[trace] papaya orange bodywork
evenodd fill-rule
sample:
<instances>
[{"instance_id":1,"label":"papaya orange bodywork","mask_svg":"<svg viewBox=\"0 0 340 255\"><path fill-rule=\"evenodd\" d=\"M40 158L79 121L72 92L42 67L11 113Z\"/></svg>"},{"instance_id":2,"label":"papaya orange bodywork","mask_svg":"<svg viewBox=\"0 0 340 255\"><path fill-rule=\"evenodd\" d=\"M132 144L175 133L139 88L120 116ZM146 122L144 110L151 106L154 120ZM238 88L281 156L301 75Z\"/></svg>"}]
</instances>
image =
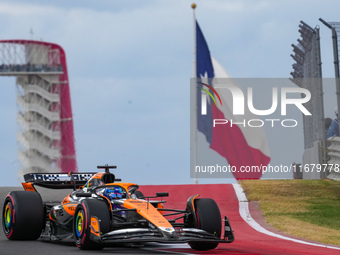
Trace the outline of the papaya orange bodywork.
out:
<instances>
[{"instance_id":1,"label":"papaya orange bodywork","mask_svg":"<svg viewBox=\"0 0 340 255\"><path fill-rule=\"evenodd\" d=\"M66 196L62 202L62 204L70 203L70 195L71 195L70 193L67 197Z\"/></svg>"},{"instance_id":2,"label":"papaya orange bodywork","mask_svg":"<svg viewBox=\"0 0 340 255\"><path fill-rule=\"evenodd\" d=\"M78 204L74 203L69 203L71 204L65 204L64 203L63 208L68 214L73 215L74 215L75 211L76 208Z\"/></svg>"},{"instance_id":3,"label":"papaya orange bodywork","mask_svg":"<svg viewBox=\"0 0 340 255\"><path fill-rule=\"evenodd\" d=\"M32 191L36 192L36 189L34 187L31 182L27 182L29 183L22 183L22 185L26 192L27 191Z\"/></svg>"},{"instance_id":4,"label":"papaya orange bodywork","mask_svg":"<svg viewBox=\"0 0 340 255\"><path fill-rule=\"evenodd\" d=\"M91 233L99 237L100 236L99 233L99 223L97 218L95 217L91 217L91 223L90 227L91 229Z\"/></svg>"},{"instance_id":5,"label":"papaya orange bodywork","mask_svg":"<svg viewBox=\"0 0 340 255\"><path fill-rule=\"evenodd\" d=\"M196 210L194 204L194 200L200 195L196 195L192 200L192 207L195 212Z\"/></svg>"},{"instance_id":6,"label":"papaya orange bodywork","mask_svg":"<svg viewBox=\"0 0 340 255\"><path fill-rule=\"evenodd\" d=\"M164 207L163 203L158 203L157 205L157 209L161 209L165 208ZM162 214L165 212L161 210L158 212L161 214Z\"/></svg>"},{"instance_id":7,"label":"papaya orange bodywork","mask_svg":"<svg viewBox=\"0 0 340 255\"><path fill-rule=\"evenodd\" d=\"M157 227L172 228L172 226L168 221L168 220L163 217L155 207L145 201L137 199L128 199L124 201L124 207L128 209L136 209L137 213L153 224Z\"/></svg>"},{"instance_id":8,"label":"papaya orange bodywork","mask_svg":"<svg viewBox=\"0 0 340 255\"><path fill-rule=\"evenodd\" d=\"M157 210L163 208L163 204L158 203L156 208L150 203L144 200L140 199L131 199L131 195L128 191L131 186L137 186L133 183L121 182L119 183L109 183L101 186L113 186L111 185L119 186L128 192L126 192L127 197L123 204L124 208L129 209L136 209L136 212L144 218L153 224L157 227L172 228L172 226L164 216L162 211ZM70 197L71 194L64 198L62 204L64 210L71 215L75 215L74 214L77 204L71 202ZM91 232L97 235L97 231L99 234L98 219L91 217ZM107 201L111 211L113 210L111 201L106 197L100 194L97 194L101 197ZM103 173L97 173L91 178L96 179L100 179Z\"/></svg>"}]
</instances>

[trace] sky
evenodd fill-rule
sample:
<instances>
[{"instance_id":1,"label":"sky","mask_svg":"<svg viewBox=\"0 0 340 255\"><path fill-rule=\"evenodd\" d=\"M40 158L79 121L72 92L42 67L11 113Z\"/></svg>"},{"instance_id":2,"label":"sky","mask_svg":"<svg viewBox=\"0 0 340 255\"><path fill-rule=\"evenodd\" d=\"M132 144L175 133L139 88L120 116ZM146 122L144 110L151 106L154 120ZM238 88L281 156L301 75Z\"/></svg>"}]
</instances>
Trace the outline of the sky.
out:
<instances>
[{"instance_id":1,"label":"sky","mask_svg":"<svg viewBox=\"0 0 340 255\"><path fill-rule=\"evenodd\" d=\"M78 168L80 172L95 171L98 164L113 164L118 166L116 175L126 181L142 184L174 184L193 183L189 173L190 157L190 102L189 88L193 70L193 12L190 6L192 1L174 0L140 1L136 0L114 1L97 0L53 1L33 0L29 1L15 0L0 0L0 39L30 39L47 41L61 45L66 52L71 93ZM318 21L320 17L327 21L339 21L339 1L245 0L226 1L222 0L197 0L196 17L205 36L212 54L234 78L289 78L293 63L291 43L296 44L299 37L298 26L301 19L312 27L320 26L323 76L334 77L331 31ZM17 142L16 137L18 128L16 121L17 111L15 77L1 77L0 108L1 123L0 142L0 186L17 186L22 179L18 176ZM284 134L279 130L266 130L273 164L289 164L302 161L303 145L302 125ZM335 85L325 87L325 115L334 118ZM222 183L229 181L225 179L203 180L199 183L213 182Z\"/></svg>"}]
</instances>

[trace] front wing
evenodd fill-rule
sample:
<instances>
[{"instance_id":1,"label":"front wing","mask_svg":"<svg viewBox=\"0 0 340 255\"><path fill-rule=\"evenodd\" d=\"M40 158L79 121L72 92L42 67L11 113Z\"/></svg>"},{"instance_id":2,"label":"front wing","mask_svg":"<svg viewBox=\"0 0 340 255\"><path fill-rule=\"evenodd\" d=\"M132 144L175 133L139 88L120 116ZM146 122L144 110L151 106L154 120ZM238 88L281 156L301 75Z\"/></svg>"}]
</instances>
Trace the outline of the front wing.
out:
<instances>
[{"instance_id":1,"label":"front wing","mask_svg":"<svg viewBox=\"0 0 340 255\"><path fill-rule=\"evenodd\" d=\"M176 235L164 235L156 229L146 228L131 228L116 230L100 235L99 223L95 228L91 226L91 238L94 242L103 243L143 243L148 242L171 243L186 243L191 242L214 243L230 243L234 241L234 236L227 216L225 216L224 223L225 223L224 230L224 238L222 239L218 238L214 235L203 230L195 228L181 228L176 230Z\"/></svg>"}]
</instances>

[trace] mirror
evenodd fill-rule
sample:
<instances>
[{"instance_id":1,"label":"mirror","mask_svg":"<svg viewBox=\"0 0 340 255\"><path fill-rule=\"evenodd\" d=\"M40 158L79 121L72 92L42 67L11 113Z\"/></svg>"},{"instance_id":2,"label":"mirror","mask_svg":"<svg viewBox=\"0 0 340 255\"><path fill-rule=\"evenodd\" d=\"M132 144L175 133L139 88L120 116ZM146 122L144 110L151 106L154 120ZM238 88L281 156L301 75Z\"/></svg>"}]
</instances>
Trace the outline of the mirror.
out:
<instances>
[{"instance_id":1,"label":"mirror","mask_svg":"<svg viewBox=\"0 0 340 255\"><path fill-rule=\"evenodd\" d=\"M168 197L169 195L169 193L167 192L158 192L157 194L156 192L156 197Z\"/></svg>"}]
</instances>

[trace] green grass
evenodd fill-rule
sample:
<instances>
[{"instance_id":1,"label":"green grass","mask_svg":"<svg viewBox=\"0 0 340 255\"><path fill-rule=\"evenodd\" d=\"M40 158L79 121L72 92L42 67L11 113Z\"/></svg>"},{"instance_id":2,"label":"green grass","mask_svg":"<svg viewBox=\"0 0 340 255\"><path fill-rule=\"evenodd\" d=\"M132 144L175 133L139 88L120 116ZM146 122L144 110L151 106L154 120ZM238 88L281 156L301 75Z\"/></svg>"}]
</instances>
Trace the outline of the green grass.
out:
<instances>
[{"instance_id":1,"label":"green grass","mask_svg":"<svg viewBox=\"0 0 340 255\"><path fill-rule=\"evenodd\" d=\"M340 182L329 180L248 180L240 182L246 194L249 201L258 201L261 210L267 222L274 227L289 234L299 236L308 239L333 244L340 245Z\"/></svg>"}]
</instances>

